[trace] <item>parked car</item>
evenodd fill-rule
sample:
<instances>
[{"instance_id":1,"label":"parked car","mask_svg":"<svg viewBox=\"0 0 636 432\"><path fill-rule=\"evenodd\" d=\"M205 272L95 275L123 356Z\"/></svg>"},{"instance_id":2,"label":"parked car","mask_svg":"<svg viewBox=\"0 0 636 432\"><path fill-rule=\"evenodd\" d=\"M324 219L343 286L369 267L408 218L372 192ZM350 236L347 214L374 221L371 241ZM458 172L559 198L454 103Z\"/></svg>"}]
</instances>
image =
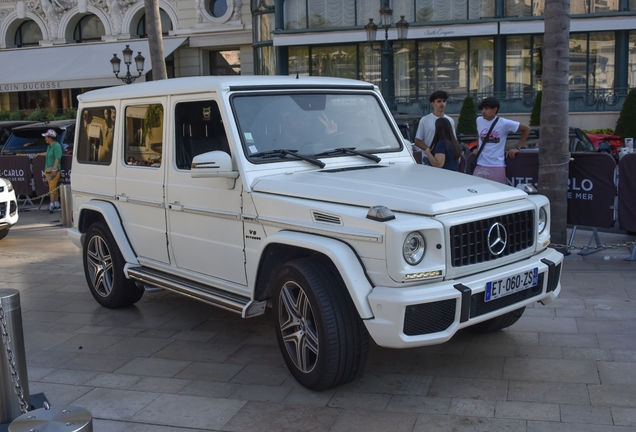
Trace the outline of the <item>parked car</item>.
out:
<instances>
[{"instance_id":1,"label":"parked car","mask_svg":"<svg viewBox=\"0 0 636 432\"><path fill-rule=\"evenodd\" d=\"M10 229L18 220L18 207L15 192L12 183L7 179L0 177L0 239L3 239L8 233Z\"/></svg>"},{"instance_id":2,"label":"parked car","mask_svg":"<svg viewBox=\"0 0 636 432\"><path fill-rule=\"evenodd\" d=\"M34 121L0 121L0 150L2 149L7 140L11 134L13 129L17 127L35 123Z\"/></svg>"},{"instance_id":3,"label":"parked car","mask_svg":"<svg viewBox=\"0 0 636 432\"><path fill-rule=\"evenodd\" d=\"M11 135L6 142L0 154L5 155L12 155L35 154L45 152L47 147L45 140L42 134L49 129L54 129L57 133L57 140L62 146L64 154L72 154L75 131L75 120L59 120L48 122L40 122L14 128Z\"/></svg>"},{"instance_id":4,"label":"parked car","mask_svg":"<svg viewBox=\"0 0 636 432\"><path fill-rule=\"evenodd\" d=\"M247 76L210 76L171 79L96 90L79 95L78 128L72 174L73 225L68 234L81 251L87 287L99 305L110 308L128 307L141 299L147 286L163 288L232 311L245 318L261 315L270 307L279 348L292 375L301 385L319 391L350 382L363 374L370 338L380 347L411 348L446 342L463 327L486 333L509 327L521 317L527 305L551 303L559 294L563 255L550 247L550 208L548 199L527 184L525 190L447 170L417 165L376 87L366 82L327 77ZM103 134L105 122L94 120L109 109L113 127Z\"/></svg>"}]
</instances>

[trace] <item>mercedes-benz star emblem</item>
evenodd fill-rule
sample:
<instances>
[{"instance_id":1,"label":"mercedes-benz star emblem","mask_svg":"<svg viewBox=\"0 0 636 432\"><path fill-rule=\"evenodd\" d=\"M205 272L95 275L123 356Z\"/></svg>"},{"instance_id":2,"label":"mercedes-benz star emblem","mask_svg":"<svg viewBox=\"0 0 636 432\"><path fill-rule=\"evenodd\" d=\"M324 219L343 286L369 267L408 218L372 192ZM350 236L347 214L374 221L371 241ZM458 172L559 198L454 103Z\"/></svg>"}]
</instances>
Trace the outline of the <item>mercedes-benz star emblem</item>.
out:
<instances>
[{"instance_id":1,"label":"mercedes-benz star emblem","mask_svg":"<svg viewBox=\"0 0 636 432\"><path fill-rule=\"evenodd\" d=\"M507 243L507 232L505 228L502 224L497 222L492 225L489 230L487 238L488 244L488 248L491 253L496 256L501 255L504 251L506 247Z\"/></svg>"}]
</instances>

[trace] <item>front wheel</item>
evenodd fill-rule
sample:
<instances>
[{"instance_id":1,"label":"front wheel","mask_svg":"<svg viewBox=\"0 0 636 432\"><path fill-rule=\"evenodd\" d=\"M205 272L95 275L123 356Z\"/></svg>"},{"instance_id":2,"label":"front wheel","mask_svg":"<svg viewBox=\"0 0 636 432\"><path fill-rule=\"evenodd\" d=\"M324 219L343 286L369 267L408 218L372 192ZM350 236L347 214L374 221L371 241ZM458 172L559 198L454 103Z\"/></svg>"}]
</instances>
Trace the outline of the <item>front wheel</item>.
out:
<instances>
[{"instance_id":1,"label":"front wheel","mask_svg":"<svg viewBox=\"0 0 636 432\"><path fill-rule=\"evenodd\" d=\"M83 263L85 275L91 294L100 305L110 308L118 308L135 304L142 296L145 290L138 288L134 281L126 278L124 272L125 261L108 227L102 223L97 223L90 226L86 234L85 245L83 249Z\"/></svg>"},{"instance_id":2,"label":"front wheel","mask_svg":"<svg viewBox=\"0 0 636 432\"><path fill-rule=\"evenodd\" d=\"M291 373L300 384L312 390L323 390L350 382L361 375L365 365L368 349L368 334L342 281L332 263L324 257L311 257L293 260L284 266L277 281L274 302L274 317L278 343L286 363Z\"/></svg>"},{"instance_id":3,"label":"front wheel","mask_svg":"<svg viewBox=\"0 0 636 432\"><path fill-rule=\"evenodd\" d=\"M522 316L525 310L525 306L521 308L513 311L495 318L479 323L471 327L472 330L479 333L487 333L497 331L511 326L517 322Z\"/></svg>"}]
</instances>

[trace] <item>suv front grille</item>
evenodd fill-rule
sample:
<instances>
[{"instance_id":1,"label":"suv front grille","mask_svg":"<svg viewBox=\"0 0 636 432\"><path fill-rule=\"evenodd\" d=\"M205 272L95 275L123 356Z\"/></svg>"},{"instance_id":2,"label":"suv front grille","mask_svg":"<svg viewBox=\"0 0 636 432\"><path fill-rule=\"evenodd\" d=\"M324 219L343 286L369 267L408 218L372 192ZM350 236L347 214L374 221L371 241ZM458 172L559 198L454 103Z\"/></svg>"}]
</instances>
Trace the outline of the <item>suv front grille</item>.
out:
<instances>
[{"instance_id":1,"label":"suv front grille","mask_svg":"<svg viewBox=\"0 0 636 432\"><path fill-rule=\"evenodd\" d=\"M460 267L490 261L516 253L533 246L535 229L534 216L534 210L525 211L469 222L451 227L450 232L451 260L453 267ZM507 234L507 242L502 252L498 255L493 254L489 249L488 240L488 233L495 223L499 223L504 227Z\"/></svg>"},{"instance_id":2,"label":"suv front grille","mask_svg":"<svg viewBox=\"0 0 636 432\"><path fill-rule=\"evenodd\" d=\"M0 219L4 219L6 216L6 212L7 204L9 203L0 203Z\"/></svg>"}]
</instances>

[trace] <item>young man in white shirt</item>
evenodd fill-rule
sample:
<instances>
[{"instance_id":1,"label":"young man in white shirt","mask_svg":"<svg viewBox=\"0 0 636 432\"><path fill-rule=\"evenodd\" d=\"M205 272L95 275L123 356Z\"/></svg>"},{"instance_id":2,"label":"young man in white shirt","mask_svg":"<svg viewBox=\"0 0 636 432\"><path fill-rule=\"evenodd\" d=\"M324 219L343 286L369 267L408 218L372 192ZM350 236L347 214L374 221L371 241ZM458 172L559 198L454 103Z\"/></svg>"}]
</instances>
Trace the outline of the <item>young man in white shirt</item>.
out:
<instances>
[{"instance_id":1,"label":"young man in white shirt","mask_svg":"<svg viewBox=\"0 0 636 432\"><path fill-rule=\"evenodd\" d=\"M446 108L447 100L449 97L448 93L441 91L435 91L430 95L429 100L433 110L433 112L421 118L416 133L414 143L415 145L424 151L432 145L432 141L435 133L435 123L437 119L442 117L447 118L450 122L455 135L455 127L453 119L444 113Z\"/></svg>"},{"instance_id":2,"label":"young man in white shirt","mask_svg":"<svg viewBox=\"0 0 636 432\"><path fill-rule=\"evenodd\" d=\"M530 130L529 126L518 122L500 117L491 132L489 137L486 137L491 127L497 116L500 105L499 101L493 97L487 97L481 101L477 108L482 111L482 116L477 118L476 122L477 126L479 147L473 151L477 153L480 148L485 145L477 160L477 165L473 173L473 175L506 184L505 161L506 156L513 159L523 146L529 134ZM506 153L505 149L508 133L521 132L521 136L515 148L510 150Z\"/></svg>"}]
</instances>

